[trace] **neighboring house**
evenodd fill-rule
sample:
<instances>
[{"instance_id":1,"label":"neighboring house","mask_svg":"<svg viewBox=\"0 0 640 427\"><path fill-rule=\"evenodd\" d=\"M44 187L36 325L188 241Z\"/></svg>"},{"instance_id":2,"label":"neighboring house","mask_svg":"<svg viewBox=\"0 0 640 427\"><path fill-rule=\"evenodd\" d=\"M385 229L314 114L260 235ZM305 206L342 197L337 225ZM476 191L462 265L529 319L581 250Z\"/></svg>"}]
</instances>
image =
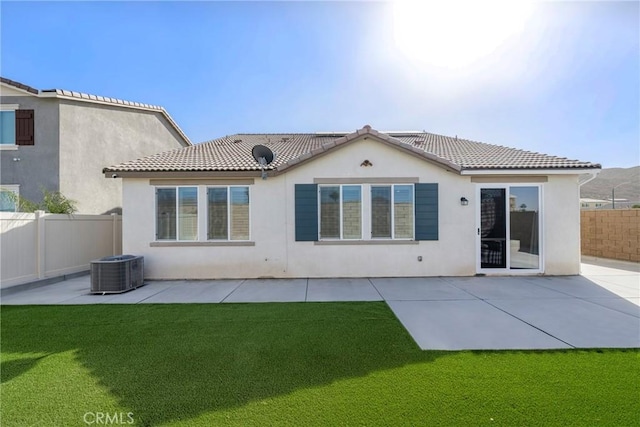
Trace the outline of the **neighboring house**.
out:
<instances>
[{"instance_id":1,"label":"neighboring house","mask_svg":"<svg viewBox=\"0 0 640 427\"><path fill-rule=\"evenodd\" d=\"M616 198L614 204L611 199L606 200L585 198L581 198L580 201L581 210L608 209L629 209L636 205L640 204L640 203L636 202L629 201L628 199L620 199Z\"/></svg>"},{"instance_id":2,"label":"neighboring house","mask_svg":"<svg viewBox=\"0 0 640 427\"><path fill-rule=\"evenodd\" d=\"M107 179L114 174L123 179L123 252L145 256L146 277L155 279L297 277L468 276L478 274L534 274L567 275L580 273L580 241L579 176L598 173L600 165L422 132L379 132L367 126L351 134L239 134L105 168ZM265 145L277 154L274 162L267 166L267 179L262 180L260 166L251 155L254 145Z\"/></svg>"},{"instance_id":3,"label":"neighboring house","mask_svg":"<svg viewBox=\"0 0 640 427\"><path fill-rule=\"evenodd\" d=\"M587 198L580 198L580 206L582 210L587 210L598 209L602 208L607 205L611 206L611 200L606 200Z\"/></svg>"},{"instance_id":4,"label":"neighboring house","mask_svg":"<svg viewBox=\"0 0 640 427\"><path fill-rule=\"evenodd\" d=\"M39 90L5 78L0 78L0 210L7 211L15 210L14 198L6 197L10 191L36 203L42 199L42 190L59 191L69 198L77 201L79 213L99 213L119 212L121 208L122 184L120 180L104 181L101 171L105 164L113 164L159 152L191 145L190 141L164 109L160 107L58 89Z\"/></svg>"}]
</instances>

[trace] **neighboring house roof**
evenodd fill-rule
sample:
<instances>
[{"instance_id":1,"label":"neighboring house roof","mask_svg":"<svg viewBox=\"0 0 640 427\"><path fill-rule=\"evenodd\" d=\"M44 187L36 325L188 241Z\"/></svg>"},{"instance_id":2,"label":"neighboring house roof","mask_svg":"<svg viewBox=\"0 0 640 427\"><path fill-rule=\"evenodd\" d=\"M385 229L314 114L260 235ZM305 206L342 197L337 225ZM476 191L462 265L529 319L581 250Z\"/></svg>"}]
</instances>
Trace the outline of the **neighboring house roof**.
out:
<instances>
[{"instance_id":1,"label":"neighboring house roof","mask_svg":"<svg viewBox=\"0 0 640 427\"><path fill-rule=\"evenodd\" d=\"M53 97L63 99L69 99L104 104L112 104L125 107L157 112L161 113L188 146L192 145L191 141L163 107L135 102L77 92L59 89L40 90L0 76L0 82L9 86L23 90L31 94L44 98Z\"/></svg>"},{"instance_id":2,"label":"neighboring house roof","mask_svg":"<svg viewBox=\"0 0 640 427\"><path fill-rule=\"evenodd\" d=\"M0 82L4 83L11 86L37 95L39 92L38 90L32 87L6 78L0 77Z\"/></svg>"},{"instance_id":3,"label":"neighboring house roof","mask_svg":"<svg viewBox=\"0 0 640 427\"><path fill-rule=\"evenodd\" d=\"M370 137L445 168L459 172L478 170L496 170L599 169L601 165L494 145L422 132L379 132L367 125L353 133L277 134L237 134L216 139L184 148L170 151L127 162L104 169L105 173L118 173L132 174L162 172L252 172L260 170L260 166L252 157L252 148L259 144L269 147L276 155L276 160L265 169L277 174L362 137Z\"/></svg>"},{"instance_id":4,"label":"neighboring house roof","mask_svg":"<svg viewBox=\"0 0 640 427\"><path fill-rule=\"evenodd\" d=\"M594 199L590 198L580 198L580 202L585 203L611 203L611 200ZM621 200L623 201L627 201L627 199L616 199L616 202Z\"/></svg>"}]
</instances>

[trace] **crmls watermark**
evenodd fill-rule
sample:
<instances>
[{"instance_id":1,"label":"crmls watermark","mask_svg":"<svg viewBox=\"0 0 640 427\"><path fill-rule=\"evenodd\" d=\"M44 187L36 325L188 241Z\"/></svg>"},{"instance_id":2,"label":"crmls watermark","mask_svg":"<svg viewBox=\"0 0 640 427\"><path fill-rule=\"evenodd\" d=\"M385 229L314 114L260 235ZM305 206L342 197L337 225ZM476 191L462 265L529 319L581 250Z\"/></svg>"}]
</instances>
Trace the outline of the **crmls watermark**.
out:
<instances>
[{"instance_id":1,"label":"crmls watermark","mask_svg":"<svg viewBox=\"0 0 640 427\"><path fill-rule=\"evenodd\" d=\"M122 412L115 412L111 413L107 412L88 412L84 414L83 419L84 423L88 425L121 425L134 424L134 414L131 412L126 413Z\"/></svg>"}]
</instances>

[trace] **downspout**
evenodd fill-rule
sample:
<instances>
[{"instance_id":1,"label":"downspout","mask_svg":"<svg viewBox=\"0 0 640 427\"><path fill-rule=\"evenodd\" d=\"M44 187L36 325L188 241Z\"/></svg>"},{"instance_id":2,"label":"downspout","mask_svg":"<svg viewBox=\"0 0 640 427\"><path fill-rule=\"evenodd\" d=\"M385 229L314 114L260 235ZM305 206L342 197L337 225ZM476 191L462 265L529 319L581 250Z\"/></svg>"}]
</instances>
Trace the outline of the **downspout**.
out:
<instances>
[{"instance_id":1,"label":"downspout","mask_svg":"<svg viewBox=\"0 0 640 427\"><path fill-rule=\"evenodd\" d=\"M601 169L595 169L597 170L592 170L587 173L582 175L589 175L584 181L578 183L578 198L580 201L581 191L581 187L595 179L601 171ZM578 223L580 230L582 230L581 219L581 215L580 211L582 207L580 205L579 212ZM582 256L581 235L582 233L580 232L579 236L580 258L581 260ZM581 268L581 261L580 264L580 273L582 273Z\"/></svg>"}]
</instances>

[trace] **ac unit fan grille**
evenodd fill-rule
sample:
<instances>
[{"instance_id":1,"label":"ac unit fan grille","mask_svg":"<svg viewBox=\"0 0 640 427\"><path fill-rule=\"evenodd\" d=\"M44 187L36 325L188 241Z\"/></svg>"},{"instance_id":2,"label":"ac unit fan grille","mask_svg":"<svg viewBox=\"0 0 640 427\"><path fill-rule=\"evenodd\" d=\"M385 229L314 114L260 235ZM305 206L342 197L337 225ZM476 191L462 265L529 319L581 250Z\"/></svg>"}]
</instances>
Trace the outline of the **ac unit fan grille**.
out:
<instances>
[{"instance_id":1,"label":"ac unit fan grille","mask_svg":"<svg viewBox=\"0 0 640 427\"><path fill-rule=\"evenodd\" d=\"M144 285L144 258L140 256L124 255L122 256L107 257L97 261L93 261L90 268L91 272L91 293L119 293L128 291Z\"/></svg>"}]
</instances>

